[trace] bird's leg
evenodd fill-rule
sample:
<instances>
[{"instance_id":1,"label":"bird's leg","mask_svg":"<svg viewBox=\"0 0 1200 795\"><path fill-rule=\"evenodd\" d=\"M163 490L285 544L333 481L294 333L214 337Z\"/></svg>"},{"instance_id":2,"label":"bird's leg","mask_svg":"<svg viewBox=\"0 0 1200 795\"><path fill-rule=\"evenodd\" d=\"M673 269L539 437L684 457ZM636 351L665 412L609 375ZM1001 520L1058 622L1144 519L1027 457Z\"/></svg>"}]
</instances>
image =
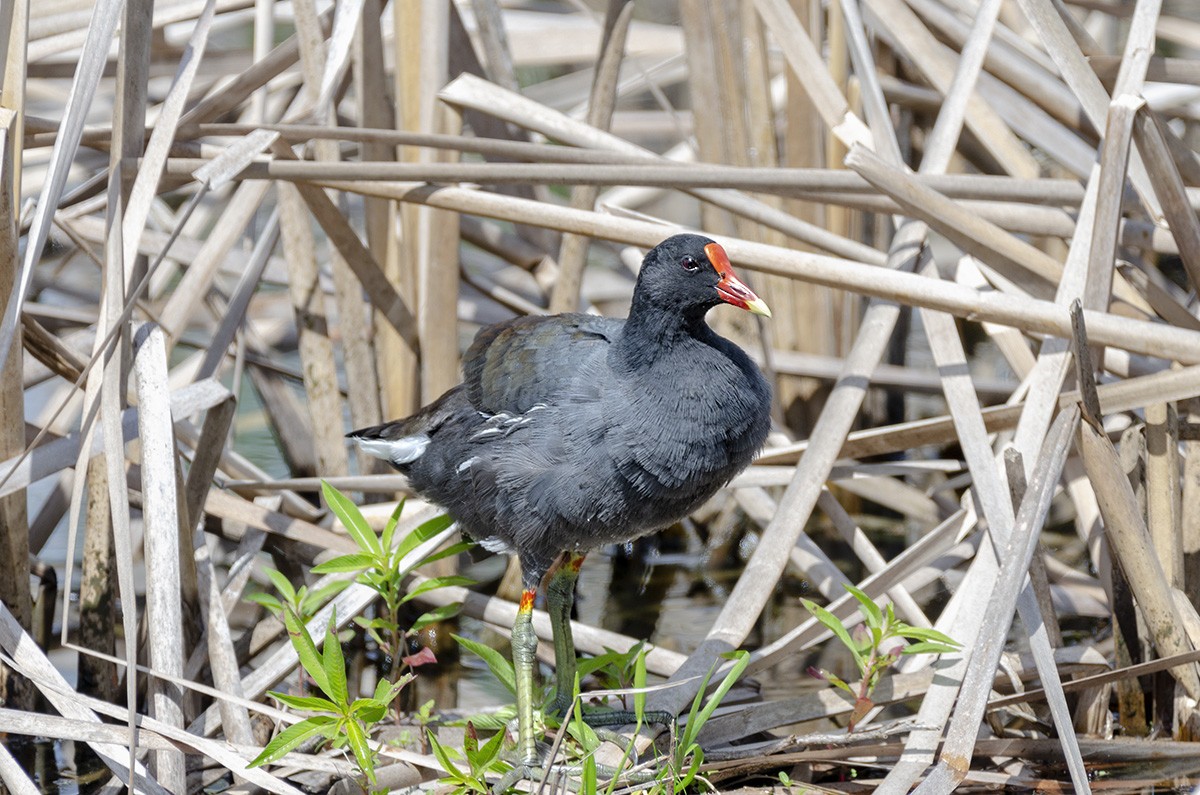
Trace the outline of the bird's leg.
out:
<instances>
[{"instance_id":1,"label":"bird's leg","mask_svg":"<svg viewBox=\"0 0 1200 795\"><path fill-rule=\"evenodd\" d=\"M492 786L492 795L502 795L522 779L537 780L544 771L539 754L534 722L534 678L538 640L532 624L532 614L537 591L536 585L541 577L529 577L523 590L512 632L512 646L517 702L518 734L517 752L518 758L512 769L503 776Z\"/></svg>"},{"instance_id":2,"label":"bird's leg","mask_svg":"<svg viewBox=\"0 0 1200 795\"><path fill-rule=\"evenodd\" d=\"M537 588L526 588L522 594L512 633L512 647L516 684L518 723L518 751L521 765L532 767L539 763L534 724L534 673L538 640L532 625L532 615Z\"/></svg>"},{"instance_id":3,"label":"bird's leg","mask_svg":"<svg viewBox=\"0 0 1200 795\"><path fill-rule=\"evenodd\" d=\"M547 582L547 605L550 617L555 650L556 690L550 710L564 720L569 718L573 699L577 663L571 626L571 614L575 596L575 587L586 553L566 552L560 557ZM594 728L620 726L636 723L636 715L630 710L603 710L585 713L584 721ZM651 711L642 715L646 722L668 725L674 722L676 716L666 711Z\"/></svg>"},{"instance_id":4,"label":"bird's leg","mask_svg":"<svg viewBox=\"0 0 1200 795\"><path fill-rule=\"evenodd\" d=\"M555 652L556 688L551 710L565 718L569 713L573 699L576 669L576 658L571 627L571 616L575 595L575 587L586 553L570 552L562 554L547 584L547 604L550 617Z\"/></svg>"}]
</instances>

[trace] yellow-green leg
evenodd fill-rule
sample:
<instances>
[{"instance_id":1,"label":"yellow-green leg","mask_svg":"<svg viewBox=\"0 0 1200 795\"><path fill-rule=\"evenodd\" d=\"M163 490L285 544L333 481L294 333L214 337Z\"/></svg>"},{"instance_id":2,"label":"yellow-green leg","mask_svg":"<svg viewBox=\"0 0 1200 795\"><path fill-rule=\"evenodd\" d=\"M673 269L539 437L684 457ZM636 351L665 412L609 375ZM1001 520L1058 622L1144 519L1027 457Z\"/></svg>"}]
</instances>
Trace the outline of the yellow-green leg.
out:
<instances>
[{"instance_id":1,"label":"yellow-green leg","mask_svg":"<svg viewBox=\"0 0 1200 795\"><path fill-rule=\"evenodd\" d=\"M547 585L547 605L550 617L555 651L556 687L552 708L559 716L568 716L572 703L576 670L576 658L571 627L571 615L578 575L585 558L585 553L572 552L565 553L554 570Z\"/></svg>"},{"instance_id":2,"label":"yellow-green leg","mask_svg":"<svg viewBox=\"0 0 1200 795\"><path fill-rule=\"evenodd\" d=\"M538 640L532 624L532 614L537 589L525 589L522 594L512 634L512 646L517 695L518 729L518 750L520 762L528 766L535 766L540 762L537 752L534 722L534 678Z\"/></svg>"}]
</instances>

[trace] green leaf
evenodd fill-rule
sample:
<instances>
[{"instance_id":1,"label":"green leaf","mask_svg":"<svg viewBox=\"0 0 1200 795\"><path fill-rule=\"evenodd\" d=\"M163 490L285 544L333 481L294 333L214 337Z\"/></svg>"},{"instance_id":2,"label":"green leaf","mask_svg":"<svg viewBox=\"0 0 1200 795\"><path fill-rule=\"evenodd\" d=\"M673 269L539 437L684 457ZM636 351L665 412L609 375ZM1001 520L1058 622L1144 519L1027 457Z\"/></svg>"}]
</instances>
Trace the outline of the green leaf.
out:
<instances>
[{"instance_id":1,"label":"green leaf","mask_svg":"<svg viewBox=\"0 0 1200 795\"><path fill-rule=\"evenodd\" d=\"M357 572L374 566L378 558L367 552L358 552L344 555L331 559L312 567L312 572L318 574Z\"/></svg>"},{"instance_id":2,"label":"green leaf","mask_svg":"<svg viewBox=\"0 0 1200 795\"><path fill-rule=\"evenodd\" d=\"M894 633L907 638L938 643L958 648L963 645L946 635L932 628L925 628L913 627L906 625L901 625Z\"/></svg>"},{"instance_id":3,"label":"green leaf","mask_svg":"<svg viewBox=\"0 0 1200 795\"><path fill-rule=\"evenodd\" d=\"M395 629L396 625L387 619L382 617L365 618L360 616L354 619L355 624L365 629L388 630Z\"/></svg>"},{"instance_id":4,"label":"green leaf","mask_svg":"<svg viewBox=\"0 0 1200 795\"><path fill-rule=\"evenodd\" d=\"M464 727L468 719L481 731L499 731L505 729L516 715L515 705L511 705L491 713L480 713L471 715L467 718L445 721L445 725Z\"/></svg>"},{"instance_id":5,"label":"green leaf","mask_svg":"<svg viewBox=\"0 0 1200 795\"><path fill-rule=\"evenodd\" d=\"M498 651L479 642L456 635L451 635L458 643L483 660L496 678L515 696L516 692L514 666Z\"/></svg>"},{"instance_id":6,"label":"green leaf","mask_svg":"<svg viewBox=\"0 0 1200 795\"><path fill-rule=\"evenodd\" d=\"M331 581L309 592L301 605L302 609L311 614L315 613L325 602L347 588L353 581L348 579L332 580Z\"/></svg>"},{"instance_id":7,"label":"green leaf","mask_svg":"<svg viewBox=\"0 0 1200 795\"><path fill-rule=\"evenodd\" d=\"M907 655L926 653L939 654L952 654L960 651L960 646L949 646L949 645L923 641L908 646L903 649L901 653Z\"/></svg>"},{"instance_id":8,"label":"green leaf","mask_svg":"<svg viewBox=\"0 0 1200 795\"><path fill-rule=\"evenodd\" d=\"M402 597L399 604L403 604L427 592L441 588L456 586L469 586L475 584L474 580L465 576L453 575L427 579Z\"/></svg>"},{"instance_id":9,"label":"green leaf","mask_svg":"<svg viewBox=\"0 0 1200 795\"><path fill-rule=\"evenodd\" d=\"M744 650L737 650L731 653L720 655L726 659L734 660L734 664L721 683L709 698L698 717L699 724L693 737L697 736L700 730L745 670L748 665L750 657L748 652ZM689 719L689 728L692 723Z\"/></svg>"},{"instance_id":10,"label":"green leaf","mask_svg":"<svg viewBox=\"0 0 1200 795\"><path fill-rule=\"evenodd\" d=\"M290 726L270 741L260 754L247 765L251 768L273 763L310 738L318 734L322 734L325 727L331 724L336 724L336 719L329 716L313 716Z\"/></svg>"},{"instance_id":11,"label":"green leaf","mask_svg":"<svg viewBox=\"0 0 1200 795\"><path fill-rule=\"evenodd\" d=\"M581 774L581 791L586 795L589 793L596 793L598 790L598 773L596 763L593 754L589 754L583 758L583 764Z\"/></svg>"},{"instance_id":12,"label":"green leaf","mask_svg":"<svg viewBox=\"0 0 1200 795\"><path fill-rule=\"evenodd\" d=\"M360 769L372 784L376 782L374 769L375 755L369 745L367 736L358 721L350 720L345 723L345 727L348 743L354 755Z\"/></svg>"},{"instance_id":13,"label":"green leaf","mask_svg":"<svg viewBox=\"0 0 1200 795\"><path fill-rule=\"evenodd\" d=\"M646 655L644 651L639 651L635 658L633 683L634 689L645 689L647 680ZM638 725L643 724L647 693L643 692L636 692L633 697L634 711Z\"/></svg>"},{"instance_id":14,"label":"green leaf","mask_svg":"<svg viewBox=\"0 0 1200 795\"><path fill-rule=\"evenodd\" d=\"M416 632L432 624L447 620L459 614L462 608L461 603L452 603L434 609L423 614L414 621L410 629L411 632Z\"/></svg>"},{"instance_id":15,"label":"green leaf","mask_svg":"<svg viewBox=\"0 0 1200 795\"><path fill-rule=\"evenodd\" d=\"M581 679L585 679L589 675L598 671L607 666L619 664L624 656L620 653L611 650L595 657L580 659L577 664L577 670Z\"/></svg>"},{"instance_id":16,"label":"green leaf","mask_svg":"<svg viewBox=\"0 0 1200 795\"><path fill-rule=\"evenodd\" d=\"M421 544L439 534L452 524L453 520L449 515L444 514L432 518L421 524L400 541L392 555L392 559L398 562L402 560L413 550Z\"/></svg>"},{"instance_id":17,"label":"green leaf","mask_svg":"<svg viewBox=\"0 0 1200 795\"><path fill-rule=\"evenodd\" d=\"M295 599L296 591L288 579L280 572L274 569L267 569L265 573L279 593L284 596L286 601L292 601Z\"/></svg>"},{"instance_id":18,"label":"green leaf","mask_svg":"<svg viewBox=\"0 0 1200 795\"><path fill-rule=\"evenodd\" d=\"M380 679L376 687L373 697L376 700L386 705L390 704L406 685L414 679L414 675L410 673L406 673L393 682L384 679ZM423 707L432 708L434 702L431 700Z\"/></svg>"},{"instance_id":19,"label":"green leaf","mask_svg":"<svg viewBox=\"0 0 1200 795\"><path fill-rule=\"evenodd\" d=\"M339 518L349 534L362 551L372 553L379 557L383 557L385 553L380 542L357 506L340 492L326 481L322 480L322 491L326 502L335 515Z\"/></svg>"},{"instance_id":20,"label":"green leaf","mask_svg":"<svg viewBox=\"0 0 1200 795\"><path fill-rule=\"evenodd\" d=\"M828 682L852 695L856 695L854 689L847 683L839 677L829 672L823 672L826 679Z\"/></svg>"},{"instance_id":21,"label":"green leaf","mask_svg":"<svg viewBox=\"0 0 1200 795\"><path fill-rule=\"evenodd\" d=\"M676 783L674 789L674 793L680 793L687 789L696 777L700 768L703 763L703 752L699 746L693 744L687 751L686 755L690 755L690 762L688 768L684 774Z\"/></svg>"},{"instance_id":22,"label":"green leaf","mask_svg":"<svg viewBox=\"0 0 1200 795\"><path fill-rule=\"evenodd\" d=\"M325 698L305 696L297 696L270 690L269 695L282 703L295 709L313 712L338 712L338 706Z\"/></svg>"},{"instance_id":23,"label":"green leaf","mask_svg":"<svg viewBox=\"0 0 1200 795\"><path fill-rule=\"evenodd\" d=\"M386 552L391 550L395 530L397 526L406 502L403 498L398 501L396 506L385 525L381 538L381 546Z\"/></svg>"},{"instance_id":24,"label":"green leaf","mask_svg":"<svg viewBox=\"0 0 1200 795\"><path fill-rule=\"evenodd\" d=\"M292 644L297 653L301 665L322 692L329 694L328 681L324 671L323 661L307 628L293 609L289 606L284 612L284 621Z\"/></svg>"},{"instance_id":25,"label":"green leaf","mask_svg":"<svg viewBox=\"0 0 1200 795\"><path fill-rule=\"evenodd\" d=\"M482 762L481 771L486 772L495 762L499 758L504 738L504 731L499 731L492 736L480 749L480 757Z\"/></svg>"},{"instance_id":26,"label":"green leaf","mask_svg":"<svg viewBox=\"0 0 1200 795\"><path fill-rule=\"evenodd\" d=\"M883 615L878 605L863 591L852 584L846 583L843 587L860 603L860 612L864 615L867 625L873 629L882 627L883 621Z\"/></svg>"},{"instance_id":27,"label":"green leaf","mask_svg":"<svg viewBox=\"0 0 1200 795\"><path fill-rule=\"evenodd\" d=\"M348 702L347 678L344 659L340 643L337 637L335 612L330 618L324 641L323 666L327 681L328 688L327 693L333 701L337 703L340 709L344 710Z\"/></svg>"},{"instance_id":28,"label":"green leaf","mask_svg":"<svg viewBox=\"0 0 1200 795\"><path fill-rule=\"evenodd\" d=\"M851 650L857 652L857 646L841 621L828 610L807 599L801 598L802 604L821 624L834 633L843 644Z\"/></svg>"},{"instance_id":29,"label":"green leaf","mask_svg":"<svg viewBox=\"0 0 1200 795\"><path fill-rule=\"evenodd\" d=\"M476 545L472 542L461 541L432 553L421 561L417 566L424 566L437 561L460 554L469 550Z\"/></svg>"},{"instance_id":30,"label":"green leaf","mask_svg":"<svg viewBox=\"0 0 1200 795\"><path fill-rule=\"evenodd\" d=\"M350 705L349 713L369 726L379 722L386 714L388 705L374 698L358 698Z\"/></svg>"},{"instance_id":31,"label":"green leaf","mask_svg":"<svg viewBox=\"0 0 1200 795\"><path fill-rule=\"evenodd\" d=\"M459 768L454 764L446 750L438 741L436 735L431 731L426 730L430 741L430 745L435 757L446 772L459 780L463 780L463 774Z\"/></svg>"},{"instance_id":32,"label":"green leaf","mask_svg":"<svg viewBox=\"0 0 1200 795\"><path fill-rule=\"evenodd\" d=\"M273 613L280 613L283 609L283 603L277 598L263 592L257 592L243 597L244 601L252 602L261 606Z\"/></svg>"}]
</instances>

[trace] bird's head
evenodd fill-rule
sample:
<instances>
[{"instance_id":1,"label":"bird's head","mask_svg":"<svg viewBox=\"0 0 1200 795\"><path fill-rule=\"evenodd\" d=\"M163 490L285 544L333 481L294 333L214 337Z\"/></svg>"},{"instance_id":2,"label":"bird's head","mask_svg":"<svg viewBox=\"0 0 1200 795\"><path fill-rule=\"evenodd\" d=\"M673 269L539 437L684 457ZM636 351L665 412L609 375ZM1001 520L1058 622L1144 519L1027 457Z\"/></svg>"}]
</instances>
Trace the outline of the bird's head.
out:
<instances>
[{"instance_id":1,"label":"bird's head","mask_svg":"<svg viewBox=\"0 0 1200 795\"><path fill-rule=\"evenodd\" d=\"M655 305L677 308L685 314L702 313L723 302L766 317L772 316L768 306L738 278L723 248L711 239L696 234L679 234L665 240L646 254L639 277L636 293Z\"/></svg>"}]
</instances>

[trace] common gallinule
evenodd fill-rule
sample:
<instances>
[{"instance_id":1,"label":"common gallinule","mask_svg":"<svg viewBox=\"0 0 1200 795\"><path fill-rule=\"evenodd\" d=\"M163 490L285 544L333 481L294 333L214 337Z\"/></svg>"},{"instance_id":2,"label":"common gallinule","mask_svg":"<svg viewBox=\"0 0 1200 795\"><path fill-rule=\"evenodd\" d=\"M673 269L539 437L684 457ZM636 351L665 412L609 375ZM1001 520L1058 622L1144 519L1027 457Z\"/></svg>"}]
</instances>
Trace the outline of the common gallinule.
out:
<instances>
[{"instance_id":1,"label":"common gallinule","mask_svg":"<svg viewBox=\"0 0 1200 795\"><path fill-rule=\"evenodd\" d=\"M575 582L586 553L602 545L627 541L670 524L690 513L751 462L769 431L770 387L746 353L705 324L705 312L722 302L769 317L768 306L738 279L722 246L702 236L681 233L664 241L645 256L626 320L578 314L520 318L481 329L464 357L465 381L411 417L348 433L367 452L383 459L408 476L412 489L446 508L462 530L491 552L516 553L522 566L523 591L511 638L517 687L520 763L530 769L539 764L533 726L533 676L537 638L532 627L532 610L539 583L552 571L547 590L557 666L555 708L564 713L571 702L576 661L569 623Z\"/></svg>"}]
</instances>

